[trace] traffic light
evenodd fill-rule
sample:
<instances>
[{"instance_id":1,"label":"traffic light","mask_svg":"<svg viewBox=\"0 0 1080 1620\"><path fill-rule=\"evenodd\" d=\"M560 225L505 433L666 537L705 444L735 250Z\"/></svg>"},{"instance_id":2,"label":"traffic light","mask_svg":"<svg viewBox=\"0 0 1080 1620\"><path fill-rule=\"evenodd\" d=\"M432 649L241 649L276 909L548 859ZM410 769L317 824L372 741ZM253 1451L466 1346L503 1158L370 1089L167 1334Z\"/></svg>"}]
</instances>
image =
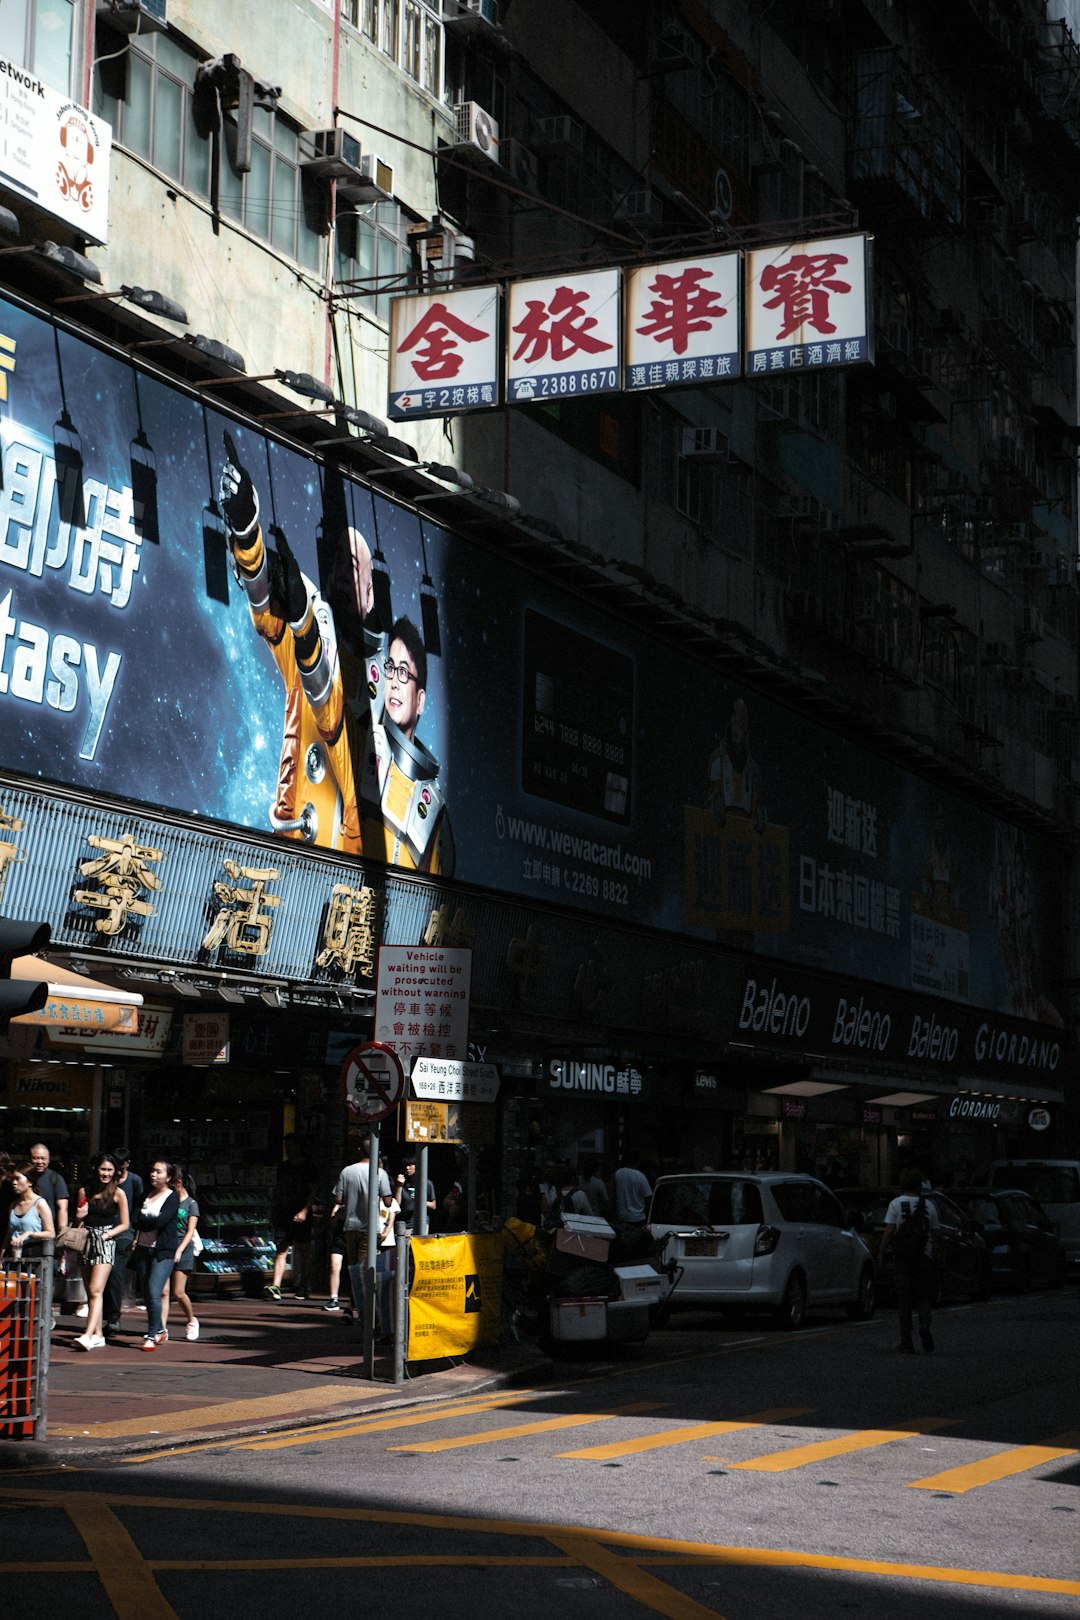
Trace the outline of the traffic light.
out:
<instances>
[{"instance_id":1,"label":"traffic light","mask_svg":"<svg viewBox=\"0 0 1080 1620\"><path fill-rule=\"evenodd\" d=\"M13 960L48 946L51 936L51 924L0 918L0 1030L6 1029L10 1019L22 1014L36 1012L44 1007L48 999L48 984L45 980L16 978L11 977Z\"/></svg>"}]
</instances>

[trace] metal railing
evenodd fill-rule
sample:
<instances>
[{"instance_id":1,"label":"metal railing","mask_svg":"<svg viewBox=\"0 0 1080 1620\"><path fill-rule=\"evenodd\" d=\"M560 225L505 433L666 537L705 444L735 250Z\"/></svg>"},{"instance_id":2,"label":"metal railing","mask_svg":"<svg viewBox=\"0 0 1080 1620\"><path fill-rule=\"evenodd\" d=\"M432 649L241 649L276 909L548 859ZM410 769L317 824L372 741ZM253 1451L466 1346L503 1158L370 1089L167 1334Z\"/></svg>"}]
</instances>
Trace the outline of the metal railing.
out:
<instances>
[{"instance_id":1,"label":"metal railing","mask_svg":"<svg viewBox=\"0 0 1080 1620\"><path fill-rule=\"evenodd\" d=\"M53 1293L54 1241L47 1239L33 1245L33 1253L0 1259L0 1439L46 1439L47 1399Z\"/></svg>"}]
</instances>

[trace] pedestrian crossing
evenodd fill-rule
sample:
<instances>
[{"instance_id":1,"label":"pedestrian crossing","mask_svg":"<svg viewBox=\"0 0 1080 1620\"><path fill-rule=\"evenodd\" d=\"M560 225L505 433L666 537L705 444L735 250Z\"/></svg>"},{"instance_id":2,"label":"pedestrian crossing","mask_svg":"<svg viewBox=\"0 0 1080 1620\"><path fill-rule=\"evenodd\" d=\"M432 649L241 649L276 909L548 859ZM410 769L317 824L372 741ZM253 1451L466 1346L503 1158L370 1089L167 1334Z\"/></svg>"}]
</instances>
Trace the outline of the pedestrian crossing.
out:
<instances>
[{"instance_id":1,"label":"pedestrian crossing","mask_svg":"<svg viewBox=\"0 0 1080 1620\"><path fill-rule=\"evenodd\" d=\"M776 1407L693 1424L680 1423L671 1416L670 1402L630 1402L530 1416L529 1407L553 1401L551 1393L533 1390L438 1403L421 1411L396 1412L324 1423L268 1437L224 1442L227 1449L283 1451L317 1441L322 1447L345 1441L383 1445L390 1452L440 1457L488 1446L522 1445L526 1456L566 1464L632 1465L662 1452L694 1468L719 1463L732 1475L798 1476L826 1462L834 1473L836 1464L876 1451L888 1457L897 1486L959 1496L1080 1456L1080 1429L1070 1430L1037 1443L1003 1446L990 1439L949 1436L961 1420L940 1415L919 1416L885 1426L823 1433L813 1408ZM946 1442L933 1449L954 1455L954 1465L927 1475L919 1474L920 1452L909 1443L940 1435ZM560 1450L554 1437L609 1425L616 1429L613 1437ZM736 1457L715 1456L709 1444L727 1436L743 1451Z\"/></svg>"}]
</instances>

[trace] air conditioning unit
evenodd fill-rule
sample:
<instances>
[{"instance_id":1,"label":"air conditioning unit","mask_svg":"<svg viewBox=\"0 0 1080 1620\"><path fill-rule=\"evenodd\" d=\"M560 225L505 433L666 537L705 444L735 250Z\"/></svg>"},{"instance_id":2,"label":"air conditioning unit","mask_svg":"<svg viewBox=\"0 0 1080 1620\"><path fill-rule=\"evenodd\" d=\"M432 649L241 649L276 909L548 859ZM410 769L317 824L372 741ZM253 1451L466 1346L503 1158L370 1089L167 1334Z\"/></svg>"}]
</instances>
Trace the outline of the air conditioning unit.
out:
<instances>
[{"instance_id":1,"label":"air conditioning unit","mask_svg":"<svg viewBox=\"0 0 1080 1620\"><path fill-rule=\"evenodd\" d=\"M1042 613L1036 608L1029 606L1025 606L1022 611L1022 617L1020 631L1022 639L1029 642L1043 639L1045 632L1045 625Z\"/></svg>"},{"instance_id":2,"label":"air conditioning unit","mask_svg":"<svg viewBox=\"0 0 1080 1620\"><path fill-rule=\"evenodd\" d=\"M575 119L567 115L538 119L535 143L540 149L573 152L581 152L584 144L584 135L583 126Z\"/></svg>"},{"instance_id":3,"label":"air conditioning unit","mask_svg":"<svg viewBox=\"0 0 1080 1620\"><path fill-rule=\"evenodd\" d=\"M359 168L360 178L357 182L350 178L339 181L339 188L346 196L366 202L374 202L392 199L394 194L394 171L392 166L375 153L363 153L360 159Z\"/></svg>"},{"instance_id":4,"label":"air conditioning unit","mask_svg":"<svg viewBox=\"0 0 1080 1620\"><path fill-rule=\"evenodd\" d=\"M465 153L477 152L492 162L499 163L499 126L492 116L475 102L464 102L454 106L453 111L455 122L455 149Z\"/></svg>"},{"instance_id":5,"label":"air conditioning unit","mask_svg":"<svg viewBox=\"0 0 1080 1620\"><path fill-rule=\"evenodd\" d=\"M680 432L680 456L685 459L691 459L710 462L725 462L729 459L728 438L722 431L714 427L699 428L685 427Z\"/></svg>"},{"instance_id":6,"label":"air conditioning unit","mask_svg":"<svg viewBox=\"0 0 1080 1620\"><path fill-rule=\"evenodd\" d=\"M538 160L535 152L518 139L509 136L500 143L500 160L505 170L514 183L523 189L532 192L538 188Z\"/></svg>"},{"instance_id":7,"label":"air conditioning unit","mask_svg":"<svg viewBox=\"0 0 1080 1620\"><path fill-rule=\"evenodd\" d=\"M302 132L300 138L301 166L305 173L327 180L331 179L362 183L360 142L356 137L340 127L330 129Z\"/></svg>"},{"instance_id":8,"label":"air conditioning unit","mask_svg":"<svg viewBox=\"0 0 1080 1620\"><path fill-rule=\"evenodd\" d=\"M167 0L96 0L95 13L97 20L105 22L120 32L133 33L164 32L167 27Z\"/></svg>"},{"instance_id":9,"label":"air conditioning unit","mask_svg":"<svg viewBox=\"0 0 1080 1620\"><path fill-rule=\"evenodd\" d=\"M613 219L638 227L658 225L663 222L663 207L661 199L650 189L628 191L617 203L613 211Z\"/></svg>"},{"instance_id":10,"label":"air conditioning unit","mask_svg":"<svg viewBox=\"0 0 1080 1620\"><path fill-rule=\"evenodd\" d=\"M987 641L983 648L983 662L987 665L1004 664L1008 662L1010 649L1007 642L999 640Z\"/></svg>"},{"instance_id":11,"label":"air conditioning unit","mask_svg":"<svg viewBox=\"0 0 1080 1620\"><path fill-rule=\"evenodd\" d=\"M499 7L498 0L447 0L443 18L443 23L460 33L469 33L484 28L496 29L499 25Z\"/></svg>"}]
</instances>

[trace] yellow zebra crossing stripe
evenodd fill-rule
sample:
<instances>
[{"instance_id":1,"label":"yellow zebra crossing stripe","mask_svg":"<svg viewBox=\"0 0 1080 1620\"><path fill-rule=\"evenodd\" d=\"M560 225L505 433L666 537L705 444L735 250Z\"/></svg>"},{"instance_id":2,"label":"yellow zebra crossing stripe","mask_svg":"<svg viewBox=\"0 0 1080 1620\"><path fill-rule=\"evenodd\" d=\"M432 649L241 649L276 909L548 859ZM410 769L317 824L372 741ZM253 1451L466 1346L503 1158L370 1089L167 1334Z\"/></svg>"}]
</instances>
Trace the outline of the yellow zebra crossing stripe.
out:
<instances>
[{"instance_id":1,"label":"yellow zebra crossing stripe","mask_svg":"<svg viewBox=\"0 0 1080 1620\"><path fill-rule=\"evenodd\" d=\"M807 1414L811 1409L791 1409L779 1408L748 1415L740 1420L708 1422L669 1430L663 1430L636 1438L557 1454L559 1458L594 1461L605 1461L678 1445L711 1439L718 1435L731 1433L761 1425L788 1421Z\"/></svg>"},{"instance_id":2,"label":"yellow zebra crossing stripe","mask_svg":"<svg viewBox=\"0 0 1080 1620\"><path fill-rule=\"evenodd\" d=\"M908 1427L901 1429L866 1429L832 1439L771 1453L731 1465L738 1469L771 1473L786 1472L828 1459L878 1447L893 1442L936 1432L959 1420L944 1418L931 1417L913 1421Z\"/></svg>"},{"instance_id":3,"label":"yellow zebra crossing stripe","mask_svg":"<svg viewBox=\"0 0 1080 1620\"><path fill-rule=\"evenodd\" d=\"M1032 1445L1005 1450L978 1461L909 1483L907 1488L928 1489L959 1494L1025 1472L1049 1462L1077 1454L1080 1443L1080 1431L1069 1431L1042 1446Z\"/></svg>"},{"instance_id":4,"label":"yellow zebra crossing stripe","mask_svg":"<svg viewBox=\"0 0 1080 1620\"><path fill-rule=\"evenodd\" d=\"M520 1425L515 1425L468 1435L420 1442L414 1444L387 1448L388 1450L415 1453L433 1453L504 1441L515 1441L524 1437L553 1432L608 1420L616 1416L642 1413L664 1409L668 1403L633 1403L596 1413L577 1413Z\"/></svg>"}]
</instances>

